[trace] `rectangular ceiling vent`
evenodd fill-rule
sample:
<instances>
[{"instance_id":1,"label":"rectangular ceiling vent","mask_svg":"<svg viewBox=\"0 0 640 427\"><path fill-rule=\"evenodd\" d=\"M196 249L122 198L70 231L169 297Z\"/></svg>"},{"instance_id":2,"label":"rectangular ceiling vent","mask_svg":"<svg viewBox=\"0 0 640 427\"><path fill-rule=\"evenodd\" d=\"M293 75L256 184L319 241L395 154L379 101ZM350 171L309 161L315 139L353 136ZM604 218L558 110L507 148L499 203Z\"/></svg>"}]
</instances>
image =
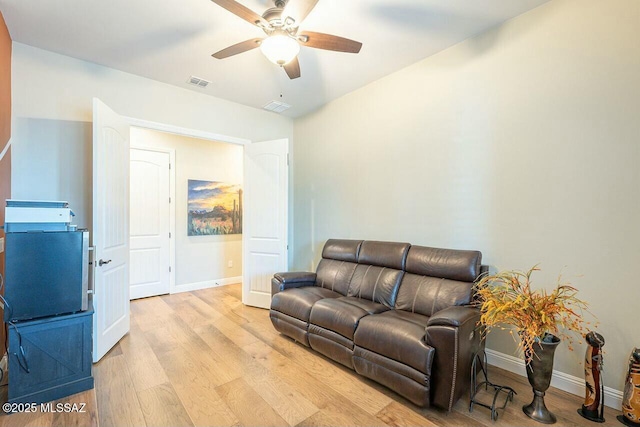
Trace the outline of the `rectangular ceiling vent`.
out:
<instances>
[{"instance_id":1,"label":"rectangular ceiling vent","mask_svg":"<svg viewBox=\"0 0 640 427\"><path fill-rule=\"evenodd\" d=\"M207 86L210 82L206 80L193 76L192 76L188 79L187 83L203 88L207 87Z\"/></svg>"},{"instance_id":2,"label":"rectangular ceiling vent","mask_svg":"<svg viewBox=\"0 0 640 427\"><path fill-rule=\"evenodd\" d=\"M263 107L265 110L272 111L276 113L280 113L292 107L290 105L280 101L275 101L275 100L268 103Z\"/></svg>"}]
</instances>

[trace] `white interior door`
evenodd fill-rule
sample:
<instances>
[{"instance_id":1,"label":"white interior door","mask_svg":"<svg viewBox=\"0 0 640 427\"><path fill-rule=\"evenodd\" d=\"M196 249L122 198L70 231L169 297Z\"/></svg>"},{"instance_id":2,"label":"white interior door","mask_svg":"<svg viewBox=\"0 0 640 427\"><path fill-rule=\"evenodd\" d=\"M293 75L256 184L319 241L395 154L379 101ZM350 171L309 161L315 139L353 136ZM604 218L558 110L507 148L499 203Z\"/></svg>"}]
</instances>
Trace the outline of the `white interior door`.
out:
<instances>
[{"instance_id":1,"label":"white interior door","mask_svg":"<svg viewBox=\"0 0 640 427\"><path fill-rule=\"evenodd\" d=\"M171 268L170 255L170 153L140 148L131 148L130 153L130 265L130 299L140 298L169 293Z\"/></svg>"},{"instance_id":2,"label":"white interior door","mask_svg":"<svg viewBox=\"0 0 640 427\"><path fill-rule=\"evenodd\" d=\"M98 99L94 98L93 103L93 244L95 248L95 285L93 302L94 306L93 361L97 363L129 330L129 155L129 126L126 120L114 112Z\"/></svg>"},{"instance_id":3,"label":"white interior door","mask_svg":"<svg viewBox=\"0 0 640 427\"><path fill-rule=\"evenodd\" d=\"M288 208L288 139L253 143L244 146L244 192L245 202L243 232L243 280L242 299L244 304L265 308L270 307L271 295L271 279L274 273L287 270L288 264L287 218Z\"/></svg>"}]
</instances>

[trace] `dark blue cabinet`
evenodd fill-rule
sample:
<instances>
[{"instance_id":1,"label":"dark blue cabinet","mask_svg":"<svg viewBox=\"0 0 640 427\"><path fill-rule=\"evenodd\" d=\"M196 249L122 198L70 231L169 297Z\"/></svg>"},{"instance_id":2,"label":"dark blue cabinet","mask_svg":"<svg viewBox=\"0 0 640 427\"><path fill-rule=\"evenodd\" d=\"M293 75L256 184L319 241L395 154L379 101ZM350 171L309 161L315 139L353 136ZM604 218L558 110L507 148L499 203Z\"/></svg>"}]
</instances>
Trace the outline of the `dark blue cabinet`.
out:
<instances>
[{"instance_id":1,"label":"dark blue cabinet","mask_svg":"<svg viewBox=\"0 0 640 427\"><path fill-rule=\"evenodd\" d=\"M9 326L9 364L8 397L9 403L43 403L93 388L94 382L92 375L92 325L93 309L77 313L15 323Z\"/></svg>"}]
</instances>

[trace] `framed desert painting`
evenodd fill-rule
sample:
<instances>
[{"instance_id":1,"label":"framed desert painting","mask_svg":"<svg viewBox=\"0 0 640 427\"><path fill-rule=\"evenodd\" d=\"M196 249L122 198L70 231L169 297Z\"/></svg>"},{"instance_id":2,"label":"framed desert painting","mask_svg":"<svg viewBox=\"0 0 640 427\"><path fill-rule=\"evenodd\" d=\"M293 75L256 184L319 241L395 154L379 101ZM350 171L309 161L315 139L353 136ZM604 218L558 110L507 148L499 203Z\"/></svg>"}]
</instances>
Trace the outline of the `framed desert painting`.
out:
<instances>
[{"instance_id":1,"label":"framed desert painting","mask_svg":"<svg viewBox=\"0 0 640 427\"><path fill-rule=\"evenodd\" d=\"M188 236L242 234L242 185L216 181L188 180Z\"/></svg>"}]
</instances>

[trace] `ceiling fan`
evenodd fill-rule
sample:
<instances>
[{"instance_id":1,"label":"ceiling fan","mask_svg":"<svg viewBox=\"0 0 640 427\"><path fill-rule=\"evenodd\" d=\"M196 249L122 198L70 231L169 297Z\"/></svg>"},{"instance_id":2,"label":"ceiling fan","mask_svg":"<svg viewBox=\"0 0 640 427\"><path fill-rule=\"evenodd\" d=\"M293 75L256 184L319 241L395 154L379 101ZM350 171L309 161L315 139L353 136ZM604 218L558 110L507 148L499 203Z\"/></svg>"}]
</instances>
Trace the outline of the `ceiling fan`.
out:
<instances>
[{"instance_id":1,"label":"ceiling fan","mask_svg":"<svg viewBox=\"0 0 640 427\"><path fill-rule=\"evenodd\" d=\"M317 4L318 0L274 0L275 6L265 11L261 16L234 0L211 0L215 3L239 17L260 28L265 32L266 37L254 38L241 42L216 52L212 56L218 59L222 59L260 47L263 53L271 61L283 67L290 79L300 78L300 66L297 56L301 46L305 46L327 50L351 53L359 53L363 43L333 35L308 31L299 31L300 24Z\"/></svg>"}]
</instances>

